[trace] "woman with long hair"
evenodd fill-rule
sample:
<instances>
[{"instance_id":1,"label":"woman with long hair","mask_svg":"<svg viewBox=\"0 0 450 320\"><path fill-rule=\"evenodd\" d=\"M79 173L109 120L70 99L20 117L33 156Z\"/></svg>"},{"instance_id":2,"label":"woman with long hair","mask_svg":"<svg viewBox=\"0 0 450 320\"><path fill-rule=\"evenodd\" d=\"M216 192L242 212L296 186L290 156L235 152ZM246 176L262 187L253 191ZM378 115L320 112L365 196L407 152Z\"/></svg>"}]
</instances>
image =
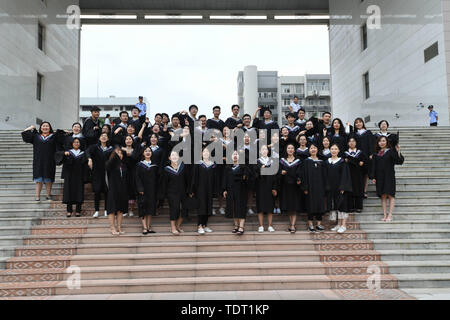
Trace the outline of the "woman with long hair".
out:
<instances>
[{"instance_id":1,"label":"woman with long hair","mask_svg":"<svg viewBox=\"0 0 450 320\"><path fill-rule=\"evenodd\" d=\"M108 182L107 211L110 224L111 235L120 235L125 233L122 229L123 213L128 210L128 173L127 166L124 162L124 155L120 147L116 147L111 154L109 159L106 163L106 167Z\"/></svg>"},{"instance_id":2,"label":"woman with long hair","mask_svg":"<svg viewBox=\"0 0 450 320\"><path fill-rule=\"evenodd\" d=\"M344 157L345 161L347 162L349 166L352 183L352 191L348 197L348 212L352 213L356 211L356 212L361 213L363 208L364 186L364 167L366 166L367 158L363 152L357 148L357 142L355 137L351 136L348 141L348 148L346 152L345 150Z\"/></svg>"},{"instance_id":3,"label":"woman with long hair","mask_svg":"<svg viewBox=\"0 0 450 320\"><path fill-rule=\"evenodd\" d=\"M169 206L169 215L171 228L170 232L174 235L179 235L184 232L181 226L183 218L187 216L187 211L184 207L183 203L186 199L189 188L189 179L187 179L187 169L184 164L180 159L179 155L176 151L172 151L169 156L170 164L163 169L162 173L160 189L164 198L167 198Z\"/></svg>"},{"instance_id":4,"label":"woman with long hair","mask_svg":"<svg viewBox=\"0 0 450 320\"><path fill-rule=\"evenodd\" d=\"M209 233L213 231L208 226L208 219L212 214L214 191L215 193L216 177L217 173L215 163L210 159L211 154L208 148L204 147L202 153L202 160L198 163L194 165L194 169L193 176L191 180L190 193L194 195L199 202L199 207L197 210L198 217L197 230L199 234Z\"/></svg>"},{"instance_id":5,"label":"woman with long hair","mask_svg":"<svg viewBox=\"0 0 450 320\"><path fill-rule=\"evenodd\" d=\"M251 173L249 169L246 165L239 165L239 153L235 150L232 156L233 164L231 165L226 165L224 172L223 185L223 195L226 200L226 217L234 220L234 228L232 233L239 235L243 235L244 233L245 223L247 211L248 191L247 181Z\"/></svg>"},{"instance_id":6,"label":"woman with long hair","mask_svg":"<svg viewBox=\"0 0 450 320\"><path fill-rule=\"evenodd\" d=\"M141 161L137 163L135 171L135 176L136 190L138 194L138 214L142 221L143 235L146 235L150 233L155 233L151 227L151 217L156 215L157 205L157 195L159 176L159 164L154 162L153 161L153 153L151 147L148 146L144 148Z\"/></svg>"},{"instance_id":7,"label":"woman with long hair","mask_svg":"<svg viewBox=\"0 0 450 320\"><path fill-rule=\"evenodd\" d=\"M36 126L31 126L25 129L22 133L22 138L24 142L33 144L33 180L36 184L35 189L35 200L40 202L40 194L44 183L46 186L46 200L51 200L51 194L53 182L55 181L56 165L55 158L55 154L57 150L58 141L60 141L60 134L54 132L50 123L46 121L41 123L39 130L36 130Z\"/></svg>"},{"instance_id":8,"label":"woman with long hair","mask_svg":"<svg viewBox=\"0 0 450 320\"><path fill-rule=\"evenodd\" d=\"M107 216L107 199L108 189L105 177L106 177L106 163L110 157L113 151L113 147L109 145L109 136L106 132L102 132L99 138L98 144L92 145L87 149L86 154L88 161L88 166L91 170L92 188L94 192L94 202L95 212L93 216L94 218L98 218L99 214L101 194L105 195L104 196L105 202L105 208L104 215Z\"/></svg>"},{"instance_id":9,"label":"woman with long hair","mask_svg":"<svg viewBox=\"0 0 450 320\"><path fill-rule=\"evenodd\" d=\"M383 217L382 221L388 222L392 221L392 216L395 205L396 182L395 173L395 165L402 165L404 162L404 158L400 151L400 145L396 145L395 149L392 149L389 141L386 136L379 136L376 143L376 152L373 156L373 160L370 176L376 186L376 190L377 194L381 199L384 217ZM389 215L387 215L387 201L389 198Z\"/></svg>"},{"instance_id":10,"label":"woman with long hair","mask_svg":"<svg viewBox=\"0 0 450 320\"><path fill-rule=\"evenodd\" d=\"M334 228L330 229L339 233L343 233L347 230L346 223L348 216L348 211L347 207L348 203L347 197L352 190L352 182L348 165L343 158L339 157L340 151L338 144L333 144L330 149L331 153L331 157L326 161L327 169L328 195L327 193L328 208L332 214L330 220L334 220L333 217L337 216L337 224Z\"/></svg>"},{"instance_id":11,"label":"woman with long hair","mask_svg":"<svg viewBox=\"0 0 450 320\"><path fill-rule=\"evenodd\" d=\"M317 232L321 232L325 230L322 224L322 217L326 210L325 204L326 198L326 192L328 184L326 162L318 157L318 153L319 149L317 144L313 143L310 147L310 152L311 156L304 161L302 167L302 173L301 188L305 195L308 220L308 231L312 233ZM316 218L317 223L316 227L314 227L314 218Z\"/></svg>"},{"instance_id":12,"label":"woman with long hair","mask_svg":"<svg viewBox=\"0 0 450 320\"><path fill-rule=\"evenodd\" d=\"M370 130L367 130L363 119L361 118L356 118L354 122L353 131L353 136L355 137L357 144L357 148L363 153L365 157L370 157L373 153L376 140L375 137ZM366 161L364 166L362 167L364 178L364 198L367 198L368 179L368 175L370 163L369 161Z\"/></svg>"},{"instance_id":13,"label":"woman with long hair","mask_svg":"<svg viewBox=\"0 0 450 320\"><path fill-rule=\"evenodd\" d=\"M296 233L296 227L297 213L301 213L303 206L301 202L304 197L300 197L300 185L302 177L302 160L295 158L295 147L292 143L287 144L285 152L286 156L280 159L280 164L278 176L279 193L281 211L289 215L290 224L288 229L290 233Z\"/></svg>"},{"instance_id":14,"label":"woman with long hair","mask_svg":"<svg viewBox=\"0 0 450 320\"><path fill-rule=\"evenodd\" d=\"M59 152L63 166L62 172L62 176L64 180L63 195L63 203L67 205L67 217L70 218L73 212L73 205L76 205L76 217L80 217L82 205L84 201L84 184L87 179L88 168L87 165L87 158L85 152L81 150L81 142L79 138L74 138L72 142L72 148L68 151L63 151Z\"/></svg>"}]
</instances>

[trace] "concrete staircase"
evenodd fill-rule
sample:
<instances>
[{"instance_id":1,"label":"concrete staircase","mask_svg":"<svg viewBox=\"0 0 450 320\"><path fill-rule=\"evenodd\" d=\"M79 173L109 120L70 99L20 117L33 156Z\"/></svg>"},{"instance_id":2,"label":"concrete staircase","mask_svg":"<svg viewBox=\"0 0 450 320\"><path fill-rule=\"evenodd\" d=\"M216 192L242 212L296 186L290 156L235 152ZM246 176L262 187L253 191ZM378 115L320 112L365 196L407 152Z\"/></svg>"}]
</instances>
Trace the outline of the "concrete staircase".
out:
<instances>
[{"instance_id":1,"label":"concrete staircase","mask_svg":"<svg viewBox=\"0 0 450 320\"><path fill-rule=\"evenodd\" d=\"M162 208L160 215L153 218L154 235L142 236L139 218L126 218L124 223L126 234L119 237L110 236L106 218L92 219L93 197L89 192L84 207L84 218L64 218L65 209L61 201L61 181L57 180L54 191L54 201L36 204L34 200L34 186L31 180L32 147L21 143L20 132L0 131L0 255L6 270L0 271L0 297L130 293L268 290L367 289L368 266L380 267L380 284L382 289L439 288L450 288L450 188L447 184L450 177L450 168L446 168L450 143L445 137L450 136L450 128L401 129L401 143L406 160L405 166L397 168L397 204L393 223L381 222L381 207L372 185L364 212L350 218L349 231L342 235L328 231L318 234L306 233L306 217L301 216L297 225L299 231L294 235L287 233L287 216L275 216L275 233L257 233L257 220L254 215L247 220L245 234L241 237L231 234L232 223L221 216L214 216L209 220L213 233L201 236L196 233L195 216L185 223L183 235L177 237L169 234L167 207ZM69 266L81 267L81 289L68 289L66 280L73 275L66 272Z\"/></svg>"}]
</instances>

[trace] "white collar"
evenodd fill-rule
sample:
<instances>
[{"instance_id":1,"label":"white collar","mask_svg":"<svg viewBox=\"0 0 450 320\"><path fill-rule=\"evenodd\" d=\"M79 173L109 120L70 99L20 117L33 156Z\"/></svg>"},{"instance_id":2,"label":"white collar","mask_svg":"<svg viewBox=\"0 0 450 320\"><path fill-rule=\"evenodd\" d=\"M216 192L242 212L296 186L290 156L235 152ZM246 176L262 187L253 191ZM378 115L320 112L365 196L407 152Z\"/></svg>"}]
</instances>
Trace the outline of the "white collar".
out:
<instances>
[{"instance_id":1,"label":"white collar","mask_svg":"<svg viewBox=\"0 0 450 320\"><path fill-rule=\"evenodd\" d=\"M75 138L83 138L83 137L82 133L78 133L80 134L72 134L72 137Z\"/></svg>"},{"instance_id":2,"label":"white collar","mask_svg":"<svg viewBox=\"0 0 450 320\"><path fill-rule=\"evenodd\" d=\"M334 164L338 163L341 159L339 156L336 160L332 160L332 158L329 158L328 161L329 163Z\"/></svg>"},{"instance_id":3,"label":"white collar","mask_svg":"<svg viewBox=\"0 0 450 320\"><path fill-rule=\"evenodd\" d=\"M309 157L307 158L313 161L322 161L322 160L318 158L317 160L316 160L311 157Z\"/></svg>"},{"instance_id":4,"label":"white collar","mask_svg":"<svg viewBox=\"0 0 450 320\"><path fill-rule=\"evenodd\" d=\"M143 160L140 162L149 167L150 167L152 163L151 160L147 162L146 160Z\"/></svg>"},{"instance_id":5,"label":"white collar","mask_svg":"<svg viewBox=\"0 0 450 320\"><path fill-rule=\"evenodd\" d=\"M309 147L307 147L303 149L300 147L296 150L299 150L303 152L304 151L310 150L307 148Z\"/></svg>"},{"instance_id":6,"label":"white collar","mask_svg":"<svg viewBox=\"0 0 450 320\"><path fill-rule=\"evenodd\" d=\"M325 155L331 154L330 153L330 149L329 148L327 149L323 149L322 153Z\"/></svg>"},{"instance_id":7,"label":"white collar","mask_svg":"<svg viewBox=\"0 0 450 320\"><path fill-rule=\"evenodd\" d=\"M358 128L357 133L361 135L362 134L366 132L368 130L364 129L359 129Z\"/></svg>"},{"instance_id":8,"label":"white collar","mask_svg":"<svg viewBox=\"0 0 450 320\"><path fill-rule=\"evenodd\" d=\"M70 151L73 155L78 156L83 153L80 149L76 150L75 149L71 149Z\"/></svg>"},{"instance_id":9,"label":"white collar","mask_svg":"<svg viewBox=\"0 0 450 320\"><path fill-rule=\"evenodd\" d=\"M203 160L201 160L200 163L205 165L205 166L209 168L210 167L214 165L214 162L210 161L208 162L210 163L207 163Z\"/></svg>"},{"instance_id":10,"label":"white collar","mask_svg":"<svg viewBox=\"0 0 450 320\"><path fill-rule=\"evenodd\" d=\"M267 165L272 163L272 160L268 157L262 158L264 157L260 157L258 160L264 165L267 166Z\"/></svg>"}]
</instances>

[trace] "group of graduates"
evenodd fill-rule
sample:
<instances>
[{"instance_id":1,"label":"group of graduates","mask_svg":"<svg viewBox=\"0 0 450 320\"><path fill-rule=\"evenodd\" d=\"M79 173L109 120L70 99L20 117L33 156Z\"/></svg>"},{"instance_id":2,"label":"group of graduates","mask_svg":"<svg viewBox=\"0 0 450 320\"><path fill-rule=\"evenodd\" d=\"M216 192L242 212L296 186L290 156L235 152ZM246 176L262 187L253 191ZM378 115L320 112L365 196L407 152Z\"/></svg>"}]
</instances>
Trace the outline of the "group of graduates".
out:
<instances>
[{"instance_id":1,"label":"group of graduates","mask_svg":"<svg viewBox=\"0 0 450 320\"><path fill-rule=\"evenodd\" d=\"M275 232L272 222L273 214L289 214L289 232L295 233L297 213L307 213L309 232L323 232L322 217L327 212L338 223L331 230L341 233L346 232L348 213L361 212L370 177L376 185L376 191L382 202L384 216L382 221L391 221L395 203L395 165L403 163L404 158L400 152L399 135L388 132L389 124L384 120L379 123L380 131L374 134L366 128L363 119L357 118L352 125L337 118L332 120L328 111L319 118L305 119L304 109L286 115L288 124L280 128L272 118L272 110L259 108L253 116L246 114L241 118L239 105L232 105L232 116L225 121L220 120L221 107L213 107L213 118L209 119L203 115L197 117L198 107L192 104L188 111L183 110L172 115L156 114L153 125L137 106L131 110L131 119L125 110L115 124L101 126L99 120L100 110L95 106L83 126L79 123L73 124L72 131L53 130L49 122L43 122L38 131L33 125L22 132L23 141L34 144L33 178L36 183L36 201L40 201L41 186L46 183L47 199L51 199L51 191L57 165L63 165L62 176L64 180L63 203L67 204L67 217L71 217L75 206L75 215L80 217L86 183L91 183L95 196L95 219L99 216L100 199L103 193L105 201L105 214L109 219L112 236L124 234L122 223L124 215L134 216L136 203L144 234L152 233L151 220L167 199L170 213L170 232L175 235L183 234L182 221L191 213L197 213L198 234L213 232L208 226L208 217L217 213L234 220L233 234L244 235L246 217L255 213L252 208L256 207L259 223L258 232L264 232L264 215L268 216L268 232ZM194 161L194 152L183 157L184 149L177 148L180 142L190 143L193 150L201 150L201 161ZM208 139L202 139L201 148L195 149L193 136L208 134ZM243 142L239 144L233 132L243 129ZM220 210L213 210L213 201L217 197ZM220 150L209 148L211 143L220 144ZM192 161L182 162L187 156ZM224 162L214 161L218 156Z\"/></svg>"}]
</instances>

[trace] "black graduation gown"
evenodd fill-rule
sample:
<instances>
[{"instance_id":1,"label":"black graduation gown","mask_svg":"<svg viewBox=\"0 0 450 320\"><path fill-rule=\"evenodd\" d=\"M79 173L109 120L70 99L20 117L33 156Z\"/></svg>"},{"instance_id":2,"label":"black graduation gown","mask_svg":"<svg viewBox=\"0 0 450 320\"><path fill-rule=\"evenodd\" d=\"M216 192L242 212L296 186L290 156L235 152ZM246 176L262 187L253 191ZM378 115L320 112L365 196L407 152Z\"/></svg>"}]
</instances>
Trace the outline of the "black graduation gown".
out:
<instances>
[{"instance_id":1,"label":"black graduation gown","mask_svg":"<svg viewBox=\"0 0 450 320\"><path fill-rule=\"evenodd\" d=\"M140 131L143 125L145 125L146 115L147 114L143 114L136 119L131 118L128 123L134 125L135 127L135 134L137 135Z\"/></svg>"},{"instance_id":2,"label":"black graduation gown","mask_svg":"<svg viewBox=\"0 0 450 320\"><path fill-rule=\"evenodd\" d=\"M138 203L139 217L152 216L156 216L157 202L157 194L159 178L159 165L151 163L149 166L142 161L137 163L135 171L135 176L136 190L138 194ZM143 191L143 195L139 194Z\"/></svg>"},{"instance_id":3,"label":"black graduation gown","mask_svg":"<svg viewBox=\"0 0 450 320\"><path fill-rule=\"evenodd\" d=\"M326 199L327 177L327 172L326 165L325 161L321 160L314 160L308 157L303 163L303 178L301 184L301 191L308 191L308 193L305 197L305 203L306 209L309 214L323 214L326 210L325 203Z\"/></svg>"},{"instance_id":4,"label":"black graduation gown","mask_svg":"<svg viewBox=\"0 0 450 320\"><path fill-rule=\"evenodd\" d=\"M307 145L309 146L313 143L320 144L321 140L322 139L320 134L319 134L315 128L312 129L308 130L307 130L305 134L305 135L307 139Z\"/></svg>"},{"instance_id":5,"label":"black graduation gown","mask_svg":"<svg viewBox=\"0 0 450 320\"><path fill-rule=\"evenodd\" d=\"M330 140L330 147L335 144L337 144L338 145L340 150L339 155L340 157L344 155L345 150L349 149L348 148L347 144L348 142L348 135L346 134L339 134L341 135L333 134L329 134L328 136Z\"/></svg>"},{"instance_id":6,"label":"black graduation gown","mask_svg":"<svg viewBox=\"0 0 450 320\"><path fill-rule=\"evenodd\" d=\"M296 124L294 125L296 125L301 129L298 131L302 131L305 130L306 123L307 121L306 119L302 120L297 119L294 123Z\"/></svg>"},{"instance_id":7,"label":"black graduation gown","mask_svg":"<svg viewBox=\"0 0 450 320\"><path fill-rule=\"evenodd\" d=\"M222 190L227 191L226 204L226 218L239 219L245 219L247 214L248 194L248 188L247 181L248 177L252 175L248 167L244 165L226 165L224 169L223 186Z\"/></svg>"},{"instance_id":8,"label":"black graduation gown","mask_svg":"<svg viewBox=\"0 0 450 320\"><path fill-rule=\"evenodd\" d=\"M280 161L280 167L278 175L278 185L280 204L280 208L282 212L302 212L303 206L300 185L297 184L297 181L302 180L302 176L303 164L300 159L296 159L290 163L283 157ZM286 171L285 175L280 174L282 171Z\"/></svg>"},{"instance_id":9,"label":"black graduation gown","mask_svg":"<svg viewBox=\"0 0 450 320\"><path fill-rule=\"evenodd\" d=\"M213 163L212 165L208 166L202 161L201 162L193 166L193 171L190 188L190 193L194 193L195 198L199 201L198 215L204 215L211 216L213 207L213 197L215 193L216 185L216 178L217 174L216 169L216 164Z\"/></svg>"},{"instance_id":10,"label":"black graduation gown","mask_svg":"<svg viewBox=\"0 0 450 320\"><path fill-rule=\"evenodd\" d=\"M302 131L301 127L297 125L294 125L294 127L291 127L287 125L285 126L289 131L289 139L295 141L295 140L299 133L300 132Z\"/></svg>"},{"instance_id":11,"label":"black graduation gown","mask_svg":"<svg viewBox=\"0 0 450 320\"><path fill-rule=\"evenodd\" d=\"M160 188L162 195L158 198L167 198L169 204L170 218L172 220L177 220L180 216L180 212L183 205L182 215L185 216L186 212L184 209L183 203L186 199L189 188L187 176L187 168L182 161L178 166L178 170L174 170L170 165L165 167L162 171L161 180L161 184Z\"/></svg>"},{"instance_id":12,"label":"black graduation gown","mask_svg":"<svg viewBox=\"0 0 450 320\"><path fill-rule=\"evenodd\" d=\"M358 130L353 129L353 138L354 136L357 142L357 148L362 151L365 156L367 157L373 154L374 152L376 142L376 138L375 137L370 130L366 130L366 131L362 133L358 133ZM365 167L366 169L367 167L367 163Z\"/></svg>"},{"instance_id":13,"label":"black graduation gown","mask_svg":"<svg viewBox=\"0 0 450 320\"><path fill-rule=\"evenodd\" d=\"M310 156L309 152L309 148L305 149L307 150L302 150L299 148L297 148L296 153L296 157L300 159L302 161L304 161L306 159Z\"/></svg>"},{"instance_id":14,"label":"black graduation gown","mask_svg":"<svg viewBox=\"0 0 450 320\"><path fill-rule=\"evenodd\" d=\"M219 120L212 119L208 119L206 125L207 128L210 129L214 129L218 130L222 133L225 126L225 122L219 119Z\"/></svg>"},{"instance_id":15,"label":"black graduation gown","mask_svg":"<svg viewBox=\"0 0 450 320\"><path fill-rule=\"evenodd\" d=\"M85 121L82 129L82 133L85 138L86 138L87 146L94 145L98 143L98 140L101 134L101 130L99 121L94 122L91 117ZM98 127L100 129L95 130L94 127Z\"/></svg>"},{"instance_id":16,"label":"black graduation gown","mask_svg":"<svg viewBox=\"0 0 450 320\"><path fill-rule=\"evenodd\" d=\"M401 165L404 163L404 159L403 154L399 156L397 151L394 149L387 149L383 155L375 154L373 156L371 170L369 177L372 179L376 179L376 192L379 197L384 194L392 196L395 196L396 190L395 165Z\"/></svg>"},{"instance_id":17,"label":"black graduation gown","mask_svg":"<svg viewBox=\"0 0 450 320\"><path fill-rule=\"evenodd\" d=\"M75 138L73 137L73 133L72 133L64 136L63 141L63 145L61 150L67 151L72 149L73 147L73 141ZM81 137L75 137L78 138L80 141L80 150L85 151L86 151L87 145L87 141L85 137L83 136L79 136Z\"/></svg>"},{"instance_id":18,"label":"black graduation gown","mask_svg":"<svg viewBox=\"0 0 450 320\"><path fill-rule=\"evenodd\" d=\"M261 120L257 118L256 117L253 121L253 127L260 130L263 129L267 130L267 135L269 142L270 140L271 134L274 132L279 131L279 126L277 122L273 121L272 120L266 123L265 120Z\"/></svg>"},{"instance_id":19,"label":"black graduation gown","mask_svg":"<svg viewBox=\"0 0 450 320\"><path fill-rule=\"evenodd\" d=\"M324 153L324 150L321 150L318 155L318 158L324 161L327 161L330 157L331 159L331 152L330 152L327 154Z\"/></svg>"},{"instance_id":20,"label":"black graduation gown","mask_svg":"<svg viewBox=\"0 0 450 320\"><path fill-rule=\"evenodd\" d=\"M107 172L108 182L107 180L108 192L107 198L106 209L108 214L116 213L119 211L123 213L128 212L128 183L129 179L128 176L128 172L126 164L121 160L117 154L114 154L113 158L108 160L105 165Z\"/></svg>"},{"instance_id":21,"label":"black graduation gown","mask_svg":"<svg viewBox=\"0 0 450 320\"><path fill-rule=\"evenodd\" d=\"M399 137L398 134L395 134L388 132L386 136L391 147L391 148L395 149L395 148L399 141ZM385 136L379 132L374 134L375 138L374 145L371 155L375 153L376 145L376 140L381 136Z\"/></svg>"},{"instance_id":22,"label":"black graduation gown","mask_svg":"<svg viewBox=\"0 0 450 320\"><path fill-rule=\"evenodd\" d=\"M127 130L128 124L125 124L121 123L114 126L111 131L112 135L112 144L115 145L124 146L124 141L126 136L128 135ZM123 128L116 134L115 131L119 128Z\"/></svg>"},{"instance_id":23,"label":"black graduation gown","mask_svg":"<svg viewBox=\"0 0 450 320\"><path fill-rule=\"evenodd\" d=\"M241 118L240 120L240 118L236 120L235 118L231 117L229 117L225 122L225 126L229 128L231 130L235 129L237 126L238 125L243 123Z\"/></svg>"},{"instance_id":24,"label":"black graduation gown","mask_svg":"<svg viewBox=\"0 0 450 320\"><path fill-rule=\"evenodd\" d=\"M36 129L31 130L22 132L22 138L24 142L28 143L33 144L33 179L42 178L47 179L51 179L51 182L54 182L56 169L55 154L57 150L57 143L59 135L57 133L51 134L45 138L40 135Z\"/></svg>"},{"instance_id":25,"label":"black graduation gown","mask_svg":"<svg viewBox=\"0 0 450 320\"><path fill-rule=\"evenodd\" d=\"M106 163L114 149L110 146L103 150L100 144L96 144L98 145L93 145L88 148L86 152L87 158L91 158L93 163L92 173L91 177L93 190L96 194L100 192L105 193L108 191L106 181Z\"/></svg>"},{"instance_id":26,"label":"black graduation gown","mask_svg":"<svg viewBox=\"0 0 450 320\"><path fill-rule=\"evenodd\" d=\"M256 195L256 207L258 213L273 213L274 207L274 197L272 194L272 190L277 190L277 175L261 175L261 170L264 163L260 157L257 162L255 173L256 177L255 187ZM273 165L272 161L268 161L270 162L266 166L267 168Z\"/></svg>"},{"instance_id":27,"label":"black graduation gown","mask_svg":"<svg viewBox=\"0 0 450 320\"><path fill-rule=\"evenodd\" d=\"M365 183L364 178L365 173L364 168L367 162L367 158L365 154L361 150L357 150L355 154L350 153L347 149L344 154L344 158L347 162L349 166L352 183L352 190L351 195L354 197L364 197L364 187ZM364 162L364 165L362 166L359 165L360 162Z\"/></svg>"},{"instance_id":28,"label":"black graduation gown","mask_svg":"<svg viewBox=\"0 0 450 320\"><path fill-rule=\"evenodd\" d=\"M328 189L327 198L328 210L337 210L343 212L347 212L348 200L348 196L352 191L352 182L350 172L348 165L342 157L341 159L334 164L330 162L331 158L326 161L327 173L327 184L328 182L327 191ZM344 194L339 193L343 190Z\"/></svg>"},{"instance_id":29,"label":"black graduation gown","mask_svg":"<svg viewBox=\"0 0 450 320\"><path fill-rule=\"evenodd\" d=\"M127 188L128 192L128 199L131 200L136 200L136 195L137 195L135 178L136 174L135 171L136 169L136 165L139 161L141 154L141 148L134 148L130 156L128 156L126 152L123 152L123 162L126 164L128 172L128 184Z\"/></svg>"},{"instance_id":30,"label":"black graduation gown","mask_svg":"<svg viewBox=\"0 0 450 320\"><path fill-rule=\"evenodd\" d=\"M63 162L62 176L64 180L63 195L63 203L66 204L84 203L84 182L86 181L88 171L87 162L87 158L86 153L82 150L77 156L71 151L69 151L70 155L68 156L64 155L64 151L61 151L63 158L62 162Z\"/></svg>"},{"instance_id":31,"label":"black graduation gown","mask_svg":"<svg viewBox=\"0 0 450 320\"><path fill-rule=\"evenodd\" d=\"M288 144L293 144L295 149L299 148L298 147L298 144L295 139L292 139L288 137L287 139L284 139L284 137L280 137L279 142L279 147L280 157L287 157L286 148Z\"/></svg>"}]
</instances>

